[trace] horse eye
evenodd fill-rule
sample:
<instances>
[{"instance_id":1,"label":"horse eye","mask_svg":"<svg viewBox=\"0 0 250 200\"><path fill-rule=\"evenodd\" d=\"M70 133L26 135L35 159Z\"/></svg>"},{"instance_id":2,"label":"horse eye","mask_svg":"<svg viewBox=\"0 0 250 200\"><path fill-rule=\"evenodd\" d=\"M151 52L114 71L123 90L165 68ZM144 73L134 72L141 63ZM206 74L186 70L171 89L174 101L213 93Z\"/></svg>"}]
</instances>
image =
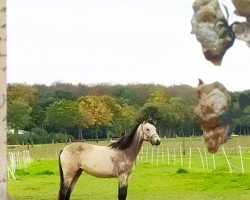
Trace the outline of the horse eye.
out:
<instances>
[{"instance_id":1,"label":"horse eye","mask_svg":"<svg viewBox=\"0 0 250 200\"><path fill-rule=\"evenodd\" d=\"M151 129L148 128L145 130L149 131Z\"/></svg>"}]
</instances>

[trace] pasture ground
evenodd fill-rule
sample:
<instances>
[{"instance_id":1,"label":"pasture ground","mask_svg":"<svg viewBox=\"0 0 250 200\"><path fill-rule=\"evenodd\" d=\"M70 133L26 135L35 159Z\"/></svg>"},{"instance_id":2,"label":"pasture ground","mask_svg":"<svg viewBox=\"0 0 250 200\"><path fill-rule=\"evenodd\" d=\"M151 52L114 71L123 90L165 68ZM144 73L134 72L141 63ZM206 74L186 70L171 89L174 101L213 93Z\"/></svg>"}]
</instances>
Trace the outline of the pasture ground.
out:
<instances>
[{"instance_id":1,"label":"pasture ground","mask_svg":"<svg viewBox=\"0 0 250 200\"><path fill-rule=\"evenodd\" d=\"M250 164L245 162L246 173L240 173L240 170L229 173L225 158L219 151L216 155L216 163L220 165L215 169L211 166L207 169L202 168L200 160L198 156L192 160L192 168L188 168L188 159L189 155L183 156L183 164L182 167L177 156L174 165L172 156L170 164L158 162L159 164L147 162L139 159L133 172L130 179L127 200L166 200L170 199L175 200L236 200L247 200L250 196ZM56 200L59 187L59 177L57 156L60 150L66 144L49 144L47 145L37 145L34 147L30 147L30 152L33 162L26 168L17 169L15 176L17 180L8 179L8 191L15 200L30 200L34 199L45 200ZM93 177L83 173L76 185L72 194L72 200L82 200L117 199L117 179L102 179ZM233 150L239 145L246 147L250 147L250 137L241 137L230 140L224 147L228 149L228 155L232 157L231 161L236 159L232 156L238 156L237 150ZM175 139L164 139L160 147L173 149L183 145L183 139L179 138ZM204 143L202 138L185 138L185 145L188 150L188 146L204 148ZM244 155L246 159L250 158L250 154L247 150ZM19 147L11 150L20 150L26 147ZM100 142L101 145L106 145L108 142Z\"/></svg>"}]
</instances>

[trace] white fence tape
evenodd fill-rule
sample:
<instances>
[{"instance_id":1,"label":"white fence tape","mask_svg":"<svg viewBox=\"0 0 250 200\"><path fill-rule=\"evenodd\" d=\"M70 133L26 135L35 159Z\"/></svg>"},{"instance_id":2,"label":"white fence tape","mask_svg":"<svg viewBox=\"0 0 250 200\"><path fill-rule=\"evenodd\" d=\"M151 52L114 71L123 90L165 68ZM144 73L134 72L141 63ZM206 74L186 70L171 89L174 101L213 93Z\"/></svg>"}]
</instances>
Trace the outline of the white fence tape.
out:
<instances>
[{"instance_id":1,"label":"white fence tape","mask_svg":"<svg viewBox=\"0 0 250 200\"><path fill-rule=\"evenodd\" d=\"M180 165L180 167L186 167L190 169L195 169L199 168L203 170L214 170L219 168L223 168L227 169L230 173L235 172L239 172L243 173L250 172L250 162L249 164L250 156L249 151L250 147L242 147L240 146L232 148L227 148L221 147L216 154L212 154L208 153L206 149L200 149L199 147L195 148L191 147L186 147L185 152L182 147L172 149L168 148L155 147L143 146L143 147L138 156L137 162L144 162L153 164L157 164L162 163L160 164L175 165ZM201 164L197 165L197 163L198 162ZM246 165L247 161L249 163Z\"/></svg>"},{"instance_id":2,"label":"white fence tape","mask_svg":"<svg viewBox=\"0 0 250 200\"><path fill-rule=\"evenodd\" d=\"M13 177L11 178L15 179L15 174L16 168L20 168L27 167L28 165L31 161L30 154L28 150L24 150L24 151L13 152L9 152L8 155L8 165L7 169L8 173L8 177Z\"/></svg>"}]
</instances>

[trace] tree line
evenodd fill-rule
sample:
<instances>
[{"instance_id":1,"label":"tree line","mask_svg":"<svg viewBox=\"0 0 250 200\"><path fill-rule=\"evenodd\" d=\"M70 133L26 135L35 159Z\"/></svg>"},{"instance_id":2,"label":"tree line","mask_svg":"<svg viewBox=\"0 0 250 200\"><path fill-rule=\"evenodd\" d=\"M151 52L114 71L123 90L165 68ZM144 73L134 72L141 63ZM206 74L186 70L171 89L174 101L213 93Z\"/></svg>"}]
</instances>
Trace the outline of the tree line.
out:
<instances>
[{"instance_id":1,"label":"tree line","mask_svg":"<svg viewBox=\"0 0 250 200\"><path fill-rule=\"evenodd\" d=\"M191 136L201 135L202 134L198 120L194 117L193 110L198 102L196 89L187 85L182 85L166 87L161 85L151 84L137 84L119 85L103 84L91 85L73 84L57 82L49 86L39 84L31 85L19 83L8 84L7 93L8 109L7 107L8 131L8 144L65 142L70 141L92 139L97 141L104 138L109 139L117 138L124 134L127 134L139 119L145 119L149 117L156 121L158 131L162 137ZM245 116L235 120L235 132L242 134L250 134L250 118ZM232 101L237 105L238 101L238 97L242 92L231 92ZM250 96L250 89L243 92Z\"/></svg>"}]
</instances>

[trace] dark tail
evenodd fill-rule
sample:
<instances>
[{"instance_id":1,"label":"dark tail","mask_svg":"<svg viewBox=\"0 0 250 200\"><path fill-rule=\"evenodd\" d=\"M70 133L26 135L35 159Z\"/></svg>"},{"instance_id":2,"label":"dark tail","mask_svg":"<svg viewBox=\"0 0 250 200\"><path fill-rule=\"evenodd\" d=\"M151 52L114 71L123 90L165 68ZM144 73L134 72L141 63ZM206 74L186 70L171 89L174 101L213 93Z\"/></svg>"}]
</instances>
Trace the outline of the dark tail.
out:
<instances>
[{"instance_id":1,"label":"dark tail","mask_svg":"<svg viewBox=\"0 0 250 200\"><path fill-rule=\"evenodd\" d=\"M63 174L63 171L61 161L61 155L63 150L62 150L59 155L59 163L60 181L60 188L59 193L58 200L70 200L71 193L75 184L80 176L83 170L79 168L80 169L75 169L75 175L74 175L71 177L67 177L66 182L68 183L65 183L65 178ZM64 169L67 173L67 169L64 168Z\"/></svg>"},{"instance_id":2,"label":"dark tail","mask_svg":"<svg viewBox=\"0 0 250 200\"><path fill-rule=\"evenodd\" d=\"M63 194L64 181L63 170L62 169L60 157L63 150L61 150L59 154L59 166L60 180L60 187L58 200L64 200L65 198L65 196Z\"/></svg>"}]
</instances>

